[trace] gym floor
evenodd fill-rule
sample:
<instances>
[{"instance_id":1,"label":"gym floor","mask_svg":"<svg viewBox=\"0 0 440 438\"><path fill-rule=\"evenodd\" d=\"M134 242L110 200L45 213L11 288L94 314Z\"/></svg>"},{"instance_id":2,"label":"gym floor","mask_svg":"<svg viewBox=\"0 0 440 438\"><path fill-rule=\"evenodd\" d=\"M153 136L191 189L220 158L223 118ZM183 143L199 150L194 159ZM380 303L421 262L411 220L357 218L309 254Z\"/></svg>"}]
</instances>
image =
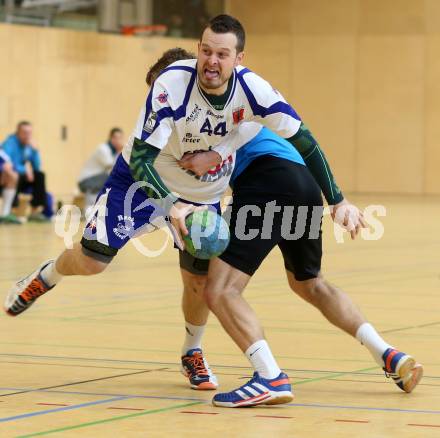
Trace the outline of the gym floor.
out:
<instances>
[{"instance_id":1,"label":"gym floor","mask_svg":"<svg viewBox=\"0 0 440 438\"><path fill-rule=\"evenodd\" d=\"M425 375L417 389L409 395L400 391L383 373L363 347L331 325L314 309L294 295L288 288L279 251L274 250L250 283L246 295L264 325L267 337L280 365L292 380L296 398L290 405L242 409L215 408L210 403L213 392L192 391L179 371L180 350L184 332L180 304L181 289L176 252L170 246L159 258L144 257L129 243L104 274L93 277L66 278L27 312L16 318L0 317L0 437L60 436L107 437L111 435L127 437L175 437L216 436L256 437L260 436L337 437L438 437L440 433L440 329L439 262L440 242L436 233L440 208L438 197L352 197L361 208L371 204L384 204L388 216L379 218L385 228L383 239L350 241L346 234L343 245L336 242L330 220L325 221L323 272L327 279L349 293L370 320L392 345L415 356L425 366ZM53 224L28 224L16 227L0 226L0 286L4 297L12 282L35 269L37 265L62 250L64 242L55 235ZM204 351L214 371L219 377L221 390L229 390L242 384L252 373L249 363L223 331L215 318L211 316L204 343ZM165 235L159 231L141 239L151 249L160 249Z\"/></svg>"}]
</instances>

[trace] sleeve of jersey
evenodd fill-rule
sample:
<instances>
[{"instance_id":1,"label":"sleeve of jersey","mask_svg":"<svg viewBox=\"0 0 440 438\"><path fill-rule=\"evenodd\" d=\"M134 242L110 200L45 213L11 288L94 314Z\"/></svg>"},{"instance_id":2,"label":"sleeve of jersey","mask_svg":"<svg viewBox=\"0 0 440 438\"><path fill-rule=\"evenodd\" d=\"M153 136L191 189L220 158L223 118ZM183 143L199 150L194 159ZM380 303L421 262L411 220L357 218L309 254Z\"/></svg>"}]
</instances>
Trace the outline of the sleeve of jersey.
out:
<instances>
[{"instance_id":1,"label":"sleeve of jersey","mask_svg":"<svg viewBox=\"0 0 440 438\"><path fill-rule=\"evenodd\" d=\"M326 200L329 205L334 205L340 202L344 199L343 195L337 184L324 154L319 145L305 124L301 123L299 130L295 135L287 139L300 153L310 171L319 185L324 195Z\"/></svg>"},{"instance_id":2,"label":"sleeve of jersey","mask_svg":"<svg viewBox=\"0 0 440 438\"><path fill-rule=\"evenodd\" d=\"M169 102L168 96L167 85L165 82L158 79L151 88L145 104L137 122L134 137L139 139L161 150L165 147L172 132L174 121L174 112Z\"/></svg>"},{"instance_id":3,"label":"sleeve of jersey","mask_svg":"<svg viewBox=\"0 0 440 438\"><path fill-rule=\"evenodd\" d=\"M284 138L290 138L297 132L301 122L300 118L292 107L286 101L283 96L266 81L249 70L246 74L239 73L239 80L253 113L253 119L258 122L264 125L279 135Z\"/></svg>"},{"instance_id":4,"label":"sleeve of jersey","mask_svg":"<svg viewBox=\"0 0 440 438\"><path fill-rule=\"evenodd\" d=\"M154 167L154 162L160 151L159 149L135 137L133 144L129 165L131 173L135 181L147 183L141 186L142 190L146 193L149 198L154 199L156 204L163 208L167 213L172 205L177 199L170 191L163 182L158 173Z\"/></svg>"}]
</instances>

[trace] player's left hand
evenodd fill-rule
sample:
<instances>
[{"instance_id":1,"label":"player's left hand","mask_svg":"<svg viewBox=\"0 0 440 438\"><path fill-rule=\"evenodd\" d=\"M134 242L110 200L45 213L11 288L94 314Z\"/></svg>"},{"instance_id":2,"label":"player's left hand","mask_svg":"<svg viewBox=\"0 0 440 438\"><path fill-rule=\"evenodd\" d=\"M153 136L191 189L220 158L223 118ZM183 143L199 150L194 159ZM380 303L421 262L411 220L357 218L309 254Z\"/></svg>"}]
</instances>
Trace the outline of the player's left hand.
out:
<instances>
[{"instance_id":1,"label":"player's left hand","mask_svg":"<svg viewBox=\"0 0 440 438\"><path fill-rule=\"evenodd\" d=\"M350 234L353 241L359 233L361 228L368 228L368 226L364 219L363 214L355 205L351 204L348 200L344 199L344 200L337 204L331 207L331 214L333 221L351 233Z\"/></svg>"},{"instance_id":2,"label":"player's left hand","mask_svg":"<svg viewBox=\"0 0 440 438\"><path fill-rule=\"evenodd\" d=\"M197 176L201 176L208 172L212 167L216 166L222 162L221 156L216 151L210 150L212 151L206 151L191 153L186 153L178 162L179 166L184 169L189 170L196 174Z\"/></svg>"}]
</instances>

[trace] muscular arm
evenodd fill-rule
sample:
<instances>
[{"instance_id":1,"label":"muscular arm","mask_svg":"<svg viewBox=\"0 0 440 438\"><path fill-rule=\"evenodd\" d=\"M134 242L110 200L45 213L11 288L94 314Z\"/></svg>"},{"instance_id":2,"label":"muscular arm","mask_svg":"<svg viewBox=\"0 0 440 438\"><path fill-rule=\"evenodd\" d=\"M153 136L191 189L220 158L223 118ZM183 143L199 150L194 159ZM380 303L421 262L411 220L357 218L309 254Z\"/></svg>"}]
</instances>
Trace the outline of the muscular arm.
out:
<instances>
[{"instance_id":1,"label":"muscular arm","mask_svg":"<svg viewBox=\"0 0 440 438\"><path fill-rule=\"evenodd\" d=\"M142 188L149 198L156 199L158 204L168 212L172 205L177 199L164 184L154 166L154 162L161 150L155 147L136 138L135 137L134 141L129 164L131 174L136 181L149 183L146 185L142 186Z\"/></svg>"},{"instance_id":2,"label":"muscular arm","mask_svg":"<svg viewBox=\"0 0 440 438\"><path fill-rule=\"evenodd\" d=\"M318 143L313 136L305 124L301 122L300 128L296 134L287 140L298 150L315 179L319 185L329 205L335 205L342 201L344 198L341 191L337 185L325 156Z\"/></svg>"}]
</instances>

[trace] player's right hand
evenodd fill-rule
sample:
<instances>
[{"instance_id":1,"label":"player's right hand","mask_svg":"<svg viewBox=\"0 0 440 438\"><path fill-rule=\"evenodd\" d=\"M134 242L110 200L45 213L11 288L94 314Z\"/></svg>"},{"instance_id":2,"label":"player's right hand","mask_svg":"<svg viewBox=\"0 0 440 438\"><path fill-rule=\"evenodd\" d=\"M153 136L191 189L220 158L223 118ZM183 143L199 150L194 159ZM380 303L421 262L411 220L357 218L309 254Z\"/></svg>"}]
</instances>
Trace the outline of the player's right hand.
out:
<instances>
[{"instance_id":1,"label":"player's right hand","mask_svg":"<svg viewBox=\"0 0 440 438\"><path fill-rule=\"evenodd\" d=\"M207 208L207 206L196 206L192 204L188 204L183 202L178 201L174 203L169 212L171 223L175 231L175 236L176 244L182 251L186 248L183 240L183 236L187 236L189 233L185 223L185 220L187 216L197 210L203 210Z\"/></svg>"}]
</instances>

